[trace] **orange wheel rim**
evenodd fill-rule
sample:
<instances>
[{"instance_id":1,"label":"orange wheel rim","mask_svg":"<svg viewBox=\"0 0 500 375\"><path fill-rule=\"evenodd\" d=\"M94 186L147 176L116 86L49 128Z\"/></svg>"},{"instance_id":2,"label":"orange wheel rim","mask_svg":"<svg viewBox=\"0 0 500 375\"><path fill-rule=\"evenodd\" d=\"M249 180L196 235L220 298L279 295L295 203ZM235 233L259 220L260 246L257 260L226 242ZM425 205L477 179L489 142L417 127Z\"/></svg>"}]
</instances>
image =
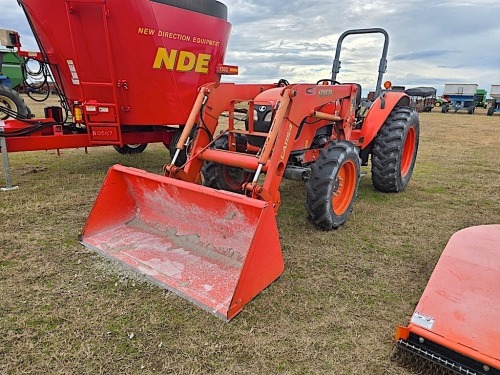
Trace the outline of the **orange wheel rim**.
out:
<instances>
[{"instance_id":1,"label":"orange wheel rim","mask_svg":"<svg viewBox=\"0 0 500 375\"><path fill-rule=\"evenodd\" d=\"M344 214L349 207L354 195L357 180L356 171L356 166L354 162L348 159L341 167L337 175L334 191L332 195L332 207L335 214L340 215Z\"/></svg>"},{"instance_id":2,"label":"orange wheel rim","mask_svg":"<svg viewBox=\"0 0 500 375\"><path fill-rule=\"evenodd\" d=\"M416 132L415 127L411 126L407 134L403 149L401 163L401 173L403 177L407 175L410 170L412 163L415 150Z\"/></svg>"}]
</instances>

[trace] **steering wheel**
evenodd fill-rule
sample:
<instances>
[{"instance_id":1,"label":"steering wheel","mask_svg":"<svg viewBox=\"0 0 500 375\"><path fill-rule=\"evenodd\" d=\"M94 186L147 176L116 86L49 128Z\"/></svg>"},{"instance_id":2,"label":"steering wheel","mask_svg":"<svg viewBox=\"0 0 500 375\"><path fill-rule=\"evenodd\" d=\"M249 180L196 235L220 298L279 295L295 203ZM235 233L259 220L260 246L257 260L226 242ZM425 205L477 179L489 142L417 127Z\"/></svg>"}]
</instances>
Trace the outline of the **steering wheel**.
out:
<instances>
[{"instance_id":1,"label":"steering wheel","mask_svg":"<svg viewBox=\"0 0 500 375\"><path fill-rule=\"evenodd\" d=\"M317 82L316 84L318 85L324 82L328 82L334 85L339 85L343 84L338 81L330 79L322 79L318 81Z\"/></svg>"}]
</instances>

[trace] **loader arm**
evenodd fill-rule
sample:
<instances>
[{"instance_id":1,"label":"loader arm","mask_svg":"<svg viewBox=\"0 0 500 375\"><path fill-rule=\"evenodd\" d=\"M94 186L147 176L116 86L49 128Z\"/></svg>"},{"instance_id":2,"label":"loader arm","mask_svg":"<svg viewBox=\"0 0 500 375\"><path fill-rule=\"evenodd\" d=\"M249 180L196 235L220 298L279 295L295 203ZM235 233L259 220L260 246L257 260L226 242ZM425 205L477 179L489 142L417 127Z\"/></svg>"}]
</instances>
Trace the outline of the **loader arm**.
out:
<instances>
[{"instance_id":1,"label":"loader arm","mask_svg":"<svg viewBox=\"0 0 500 375\"><path fill-rule=\"evenodd\" d=\"M258 94L276 86L255 85L214 84L203 86L200 90L200 97L206 95L203 106L199 99L189 118L193 118L197 111L201 112L197 127L203 127L205 131L197 131L191 150L191 157L182 169L171 165L166 168L166 175L189 182L197 182L204 161L215 162L233 167L249 169L254 172L253 181L245 186L248 196L270 202L277 213L280 203L279 187L300 126L305 118L312 117L336 122L340 133L340 139L349 139L355 123L353 100L357 87L351 84L330 86L305 84L291 85L275 91L276 112L263 147L257 155L221 150L209 149L210 137L213 137L218 124L218 119L222 112L228 110L232 99L251 100ZM315 110L328 104L342 102L336 110L337 114L320 112ZM178 145L180 149L195 124L187 123ZM262 171L267 174L263 184L256 183Z\"/></svg>"}]
</instances>

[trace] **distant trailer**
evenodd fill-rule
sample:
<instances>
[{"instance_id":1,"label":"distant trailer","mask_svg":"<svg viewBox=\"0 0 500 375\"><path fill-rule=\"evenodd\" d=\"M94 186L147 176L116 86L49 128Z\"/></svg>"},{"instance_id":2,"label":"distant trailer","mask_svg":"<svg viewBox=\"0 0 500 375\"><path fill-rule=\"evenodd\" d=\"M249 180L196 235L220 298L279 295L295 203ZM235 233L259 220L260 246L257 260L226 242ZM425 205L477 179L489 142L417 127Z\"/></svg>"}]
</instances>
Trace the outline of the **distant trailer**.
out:
<instances>
[{"instance_id":1,"label":"distant trailer","mask_svg":"<svg viewBox=\"0 0 500 375\"><path fill-rule=\"evenodd\" d=\"M413 88L405 89L405 93L410 97L410 106L414 108L419 112L430 112L434 106L436 101L436 89L433 87L417 87Z\"/></svg>"},{"instance_id":2,"label":"distant trailer","mask_svg":"<svg viewBox=\"0 0 500 375\"><path fill-rule=\"evenodd\" d=\"M478 88L478 84L445 84L443 96L450 100L451 103L443 105L441 112L445 113L449 112L450 108L457 112L460 110L467 110L467 113L471 115L475 112L475 104L477 101L477 95L476 93Z\"/></svg>"},{"instance_id":3,"label":"distant trailer","mask_svg":"<svg viewBox=\"0 0 500 375\"><path fill-rule=\"evenodd\" d=\"M493 99L490 107L488 108L487 115L490 116L497 112L500 112L500 85L491 85L490 95Z\"/></svg>"}]
</instances>

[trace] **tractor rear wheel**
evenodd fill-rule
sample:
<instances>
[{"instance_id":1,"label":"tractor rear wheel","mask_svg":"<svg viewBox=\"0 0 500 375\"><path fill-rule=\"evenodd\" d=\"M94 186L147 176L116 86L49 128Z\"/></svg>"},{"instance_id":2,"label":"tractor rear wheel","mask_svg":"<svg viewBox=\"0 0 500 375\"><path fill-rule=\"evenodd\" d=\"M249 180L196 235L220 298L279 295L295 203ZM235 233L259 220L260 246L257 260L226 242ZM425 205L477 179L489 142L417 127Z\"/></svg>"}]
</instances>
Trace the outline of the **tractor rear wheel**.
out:
<instances>
[{"instance_id":1,"label":"tractor rear wheel","mask_svg":"<svg viewBox=\"0 0 500 375\"><path fill-rule=\"evenodd\" d=\"M0 107L18 113L22 117L27 117L30 113L30 112L22 97L15 91L8 87L0 85ZM0 110L0 120L6 120L13 117L8 114Z\"/></svg>"},{"instance_id":2,"label":"tractor rear wheel","mask_svg":"<svg viewBox=\"0 0 500 375\"><path fill-rule=\"evenodd\" d=\"M307 196L305 206L308 212L308 219L317 226L325 230L336 229L344 224L352 209L357 193L360 177L360 159L357 151L353 144L347 141L337 141L339 142L329 144L321 150L318 159L311 167L311 178L306 182Z\"/></svg>"},{"instance_id":3,"label":"tractor rear wheel","mask_svg":"<svg viewBox=\"0 0 500 375\"><path fill-rule=\"evenodd\" d=\"M415 163L418 149L419 139L419 120L418 115L411 107L396 107L390 114L381 128L374 141L371 161L372 181L375 188L382 192L399 192L405 189L410 180Z\"/></svg>"},{"instance_id":4,"label":"tractor rear wheel","mask_svg":"<svg viewBox=\"0 0 500 375\"><path fill-rule=\"evenodd\" d=\"M148 144L144 143L145 144L126 144L122 147L115 145L113 146L117 152L121 153L119 154L129 155L142 153L146 148Z\"/></svg>"}]
</instances>

